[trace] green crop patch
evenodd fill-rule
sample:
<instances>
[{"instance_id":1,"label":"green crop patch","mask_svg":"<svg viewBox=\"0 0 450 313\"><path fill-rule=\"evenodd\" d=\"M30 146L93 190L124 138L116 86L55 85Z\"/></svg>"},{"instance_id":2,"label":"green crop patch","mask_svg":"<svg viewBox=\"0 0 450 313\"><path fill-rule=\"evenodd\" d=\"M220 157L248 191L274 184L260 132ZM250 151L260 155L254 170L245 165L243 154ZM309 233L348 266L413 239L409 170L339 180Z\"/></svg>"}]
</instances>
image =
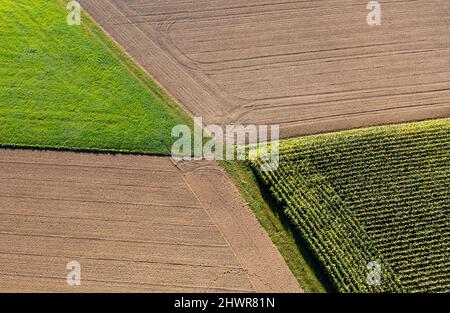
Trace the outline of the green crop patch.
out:
<instances>
[{"instance_id":1,"label":"green crop patch","mask_svg":"<svg viewBox=\"0 0 450 313\"><path fill-rule=\"evenodd\" d=\"M27 0L0 0L0 146L39 147L84 150L134 152L157 154L169 154L172 142L171 129L176 124L193 124L190 120L162 90L138 67L123 54L112 42L88 17L83 15L81 25L68 25L67 16L70 12L65 7L65 1Z\"/></svg>"},{"instance_id":2,"label":"green crop patch","mask_svg":"<svg viewBox=\"0 0 450 313\"><path fill-rule=\"evenodd\" d=\"M252 167L288 217L303 240L309 247L331 281L339 291L348 292L397 291L420 292L450 292L450 119L432 121L351 131L294 139L280 143L280 166L273 172L260 171L261 160L253 162Z\"/></svg>"}]
</instances>

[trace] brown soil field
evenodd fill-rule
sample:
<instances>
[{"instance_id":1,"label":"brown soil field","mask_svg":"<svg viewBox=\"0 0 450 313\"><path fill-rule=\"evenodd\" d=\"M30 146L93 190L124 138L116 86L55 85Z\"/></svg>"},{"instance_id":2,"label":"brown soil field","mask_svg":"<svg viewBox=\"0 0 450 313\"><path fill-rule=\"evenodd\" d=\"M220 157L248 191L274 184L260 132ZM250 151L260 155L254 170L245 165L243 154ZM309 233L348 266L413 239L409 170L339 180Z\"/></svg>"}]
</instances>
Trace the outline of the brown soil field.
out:
<instances>
[{"instance_id":1,"label":"brown soil field","mask_svg":"<svg viewBox=\"0 0 450 313\"><path fill-rule=\"evenodd\" d=\"M354 0L302 0L292 1L246 0L80 0L82 6L112 38L172 95L191 115L203 117L205 123L280 124L282 138L353 128L450 116L450 0L419 0L413 1L381 0L382 26L367 26L368 1Z\"/></svg>"},{"instance_id":2,"label":"brown soil field","mask_svg":"<svg viewBox=\"0 0 450 313\"><path fill-rule=\"evenodd\" d=\"M107 155L77 153L12 150L0 150L0 292L125 292L198 292L203 291L236 292L301 292L298 284L279 253L229 179L215 162L174 163L170 158L143 156ZM81 264L81 286L68 286L66 282L68 271L65 266L73 259Z\"/></svg>"}]
</instances>

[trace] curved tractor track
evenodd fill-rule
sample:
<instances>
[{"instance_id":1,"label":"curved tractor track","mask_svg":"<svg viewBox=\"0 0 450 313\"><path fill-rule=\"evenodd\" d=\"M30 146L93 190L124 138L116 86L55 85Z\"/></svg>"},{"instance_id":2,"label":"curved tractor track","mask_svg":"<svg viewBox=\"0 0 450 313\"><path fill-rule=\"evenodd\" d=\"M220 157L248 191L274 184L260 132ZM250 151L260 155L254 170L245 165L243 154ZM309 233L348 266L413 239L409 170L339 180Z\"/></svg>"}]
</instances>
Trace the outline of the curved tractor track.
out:
<instances>
[{"instance_id":1,"label":"curved tractor track","mask_svg":"<svg viewBox=\"0 0 450 313\"><path fill-rule=\"evenodd\" d=\"M367 1L351 0L337 1L329 0L304 1L232 0L221 1L213 0L80 0L83 7L130 55L193 115L202 117L206 123L280 124L282 138L353 128L450 116L450 38L447 33L450 26L450 2L446 0L418 0L411 3L393 0L380 1L382 8L382 26L367 26Z\"/></svg>"}]
</instances>

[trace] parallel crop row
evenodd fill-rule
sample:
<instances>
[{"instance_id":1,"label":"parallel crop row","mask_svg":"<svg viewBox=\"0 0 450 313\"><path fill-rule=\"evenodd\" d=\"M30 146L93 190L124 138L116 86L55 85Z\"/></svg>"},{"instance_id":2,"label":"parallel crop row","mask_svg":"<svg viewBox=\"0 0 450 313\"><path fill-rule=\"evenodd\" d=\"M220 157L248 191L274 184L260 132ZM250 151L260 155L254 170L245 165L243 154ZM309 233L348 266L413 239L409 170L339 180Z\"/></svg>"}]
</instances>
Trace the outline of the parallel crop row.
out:
<instances>
[{"instance_id":1,"label":"parallel crop row","mask_svg":"<svg viewBox=\"0 0 450 313\"><path fill-rule=\"evenodd\" d=\"M395 126L389 126L290 140L280 144L280 165L275 172L260 171L262 160L252 162L253 168L283 209L313 253L336 288L342 292L361 291L365 292L376 291L450 291L450 162L450 119ZM375 285L367 283L367 277L370 273L367 264L373 260L381 264L381 283Z\"/></svg>"}]
</instances>

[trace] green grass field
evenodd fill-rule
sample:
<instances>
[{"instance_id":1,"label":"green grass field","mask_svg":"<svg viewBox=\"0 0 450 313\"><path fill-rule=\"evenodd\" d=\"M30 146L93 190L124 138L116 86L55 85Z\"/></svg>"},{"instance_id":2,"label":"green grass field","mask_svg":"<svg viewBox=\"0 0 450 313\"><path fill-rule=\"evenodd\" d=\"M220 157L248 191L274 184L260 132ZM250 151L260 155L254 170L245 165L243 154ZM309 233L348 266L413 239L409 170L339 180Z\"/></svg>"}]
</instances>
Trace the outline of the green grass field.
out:
<instances>
[{"instance_id":1,"label":"green grass field","mask_svg":"<svg viewBox=\"0 0 450 313\"><path fill-rule=\"evenodd\" d=\"M39 147L81 150L136 152L155 154L169 154L172 142L171 129L176 124L193 124L190 120L162 90L135 65L84 15L81 26L69 26L66 21L67 11L62 1L29 0L0 0L0 146Z\"/></svg>"},{"instance_id":2,"label":"green grass field","mask_svg":"<svg viewBox=\"0 0 450 313\"><path fill-rule=\"evenodd\" d=\"M259 172L260 161L251 163L252 171L245 162L222 162L260 222L275 243L302 287L307 291L323 292L328 290L351 291L450 291L450 119L342 132L282 141L280 166L276 172ZM137 66L85 15L81 26L68 26L66 20L65 1L27 0L0 0L0 146L143 153L168 155L172 144L171 129L176 124L192 124L191 120L162 89ZM376 260L381 266L381 285L367 285L367 263ZM264 186L260 190L253 171Z\"/></svg>"},{"instance_id":3,"label":"green grass field","mask_svg":"<svg viewBox=\"0 0 450 313\"><path fill-rule=\"evenodd\" d=\"M283 142L280 148L280 167L274 172L259 172L260 161L254 161L251 165L291 222L337 290L345 292L397 291L420 292L429 291L450 292L450 186L450 118L395 126L388 126L294 139ZM379 286L373 268L368 269L367 264L375 260L381 267ZM368 275L376 285L367 284Z\"/></svg>"}]
</instances>

